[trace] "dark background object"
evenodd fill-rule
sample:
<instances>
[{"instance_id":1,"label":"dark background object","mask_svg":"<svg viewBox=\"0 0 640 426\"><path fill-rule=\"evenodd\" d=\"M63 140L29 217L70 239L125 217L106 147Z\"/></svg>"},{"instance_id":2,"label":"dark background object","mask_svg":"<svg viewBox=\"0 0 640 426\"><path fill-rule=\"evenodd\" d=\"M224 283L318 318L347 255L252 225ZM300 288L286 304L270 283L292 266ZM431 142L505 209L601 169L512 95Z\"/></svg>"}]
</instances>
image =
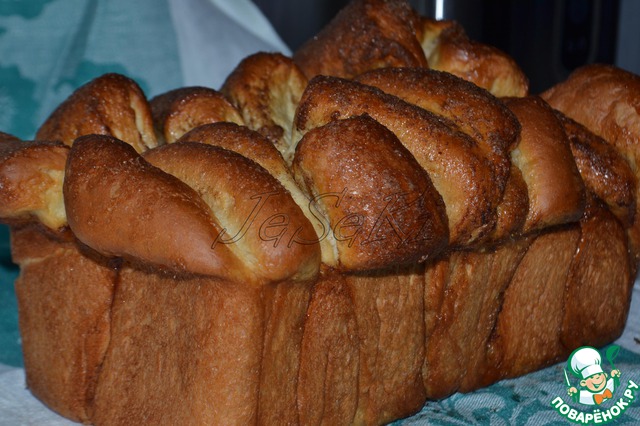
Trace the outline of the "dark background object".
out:
<instances>
[{"instance_id":1,"label":"dark background object","mask_svg":"<svg viewBox=\"0 0 640 426\"><path fill-rule=\"evenodd\" d=\"M303 1L295 0L252 0L260 9L270 21L284 42L294 51L323 28L349 1L347 0L307 0Z\"/></svg>"},{"instance_id":2,"label":"dark background object","mask_svg":"<svg viewBox=\"0 0 640 426\"><path fill-rule=\"evenodd\" d=\"M620 51L619 34L621 20L628 27L634 27L637 41L630 41L636 50L640 39L636 26L640 16L630 17L628 10L638 9L639 2L632 0L409 0L411 4L420 14L436 18L453 19L461 23L471 38L497 47L512 56L530 79L531 93L538 93L565 79L572 70L585 64L597 62L616 64L619 58L625 59L625 50ZM285 42L293 51L322 29L337 12L347 4L349 0L315 0L302 2L295 0L254 0L269 19ZM625 68L634 67L633 62ZM624 40L629 44L628 35Z\"/></svg>"},{"instance_id":3,"label":"dark background object","mask_svg":"<svg viewBox=\"0 0 640 426\"><path fill-rule=\"evenodd\" d=\"M294 51L310 38L316 34L344 7L348 4L351 0L307 0L303 1L295 0L252 0L270 21L284 42ZM423 15L428 15L435 7L435 0L409 0L410 4Z\"/></svg>"},{"instance_id":4,"label":"dark background object","mask_svg":"<svg viewBox=\"0 0 640 426\"><path fill-rule=\"evenodd\" d=\"M530 80L532 93L538 93L565 79L571 71L583 65L596 62L614 64L615 60L619 9L619 0L602 1L598 0L523 0L516 2L505 0L499 1L485 1L481 32L477 38L510 54L523 69Z\"/></svg>"}]
</instances>

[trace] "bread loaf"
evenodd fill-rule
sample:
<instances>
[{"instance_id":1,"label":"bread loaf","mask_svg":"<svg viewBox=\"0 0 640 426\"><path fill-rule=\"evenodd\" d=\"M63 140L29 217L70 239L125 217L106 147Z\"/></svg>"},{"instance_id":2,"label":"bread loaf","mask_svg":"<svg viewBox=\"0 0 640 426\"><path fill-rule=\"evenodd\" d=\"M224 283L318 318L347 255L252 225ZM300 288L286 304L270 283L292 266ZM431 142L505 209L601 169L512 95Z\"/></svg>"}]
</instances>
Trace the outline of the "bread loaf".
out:
<instances>
[{"instance_id":1,"label":"bread loaf","mask_svg":"<svg viewBox=\"0 0 640 426\"><path fill-rule=\"evenodd\" d=\"M502 196L493 182L495 177L491 165L476 142L445 119L391 95L386 94L371 86L333 77L320 76L311 80L299 105L295 123L298 136L294 136L294 140L298 140L300 135L314 128L322 126L333 120L348 118L355 115L368 114L396 134L402 144L411 152L418 162L429 174L437 191L441 194L446 208L451 244L465 246L492 229L496 219L495 209Z\"/></svg>"},{"instance_id":2,"label":"bread loaf","mask_svg":"<svg viewBox=\"0 0 640 426\"><path fill-rule=\"evenodd\" d=\"M35 220L52 229L58 229L66 225L66 215L62 195L62 184L68 151L68 147L56 142L37 142L23 143L17 139L4 134L0 134L0 154L2 158L0 177L3 187L0 197L1 202L0 214L5 220L16 224L29 222Z\"/></svg>"},{"instance_id":3,"label":"bread loaf","mask_svg":"<svg viewBox=\"0 0 640 426\"><path fill-rule=\"evenodd\" d=\"M64 416L79 422L87 423L92 421L92 409L88 402L93 400L105 353L111 341L111 323L113 296L118 277L118 261L103 257L84 246L68 231L53 231L39 224L12 226L11 233L12 260L20 266L20 275L14 285L18 302L19 322L27 386L35 396L52 409Z\"/></svg>"},{"instance_id":4,"label":"bread loaf","mask_svg":"<svg viewBox=\"0 0 640 426\"><path fill-rule=\"evenodd\" d=\"M627 161L635 173L638 169L638 157L635 147L640 136L640 128L637 122L639 99L637 91L640 86L640 77L612 66L599 64L595 64L581 68L572 73L567 80L547 90L542 95L554 108L583 125L593 133L609 142ZM636 204L635 224L629 229L632 253L637 260L639 255L640 231L638 204ZM586 108L590 104L598 107ZM636 199L638 189L636 185Z\"/></svg>"},{"instance_id":5,"label":"bread loaf","mask_svg":"<svg viewBox=\"0 0 640 426\"><path fill-rule=\"evenodd\" d=\"M133 80L109 73L76 90L42 125L35 142L23 142L3 133L0 140L0 219L12 226L12 254L22 271L16 284L28 387L43 403L72 420L95 424L382 424L416 413L427 400L474 390L504 378L520 376L566 358L577 346L611 343L623 330L637 268L637 131L639 125L637 77L610 66L588 66L541 96L528 95L526 79L513 61L501 52L468 39L458 24L421 18L403 1L353 0L325 30L291 57L261 52L242 61L221 88L178 88L148 100ZM594 288L603 288L612 296L596 303ZM470 61L460 61L459 51L469 55Z\"/></svg>"},{"instance_id":6,"label":"bread loaf","mask_svg":"<svg viewBox=\"0 0 640 426\"><path fill-rule=\"evenodd\" d=\"M401 1L369 0L356 0L351 2L319 33L294 52L293 59L308 79L318 75L327 75L345 78L351 78L371 69L390 67L428 67L427 60L419 42L420 18L407 2Z\"/></svg>"},{"instance_id":7,"label":"bread loaf","mask_svg":"<svg viewBox=\"0 0 640 426\"><path fill-rule=\"evenodd\" d=\"M286 160L290 162L293 155L291 143L293 120L298 103L307 83L307 79L292 59L279 54L257 53L244 59L227 78L220 89L242 113L248 127L259 132L269 139L278 149Z\"/></svg>"},{"instance_id":8,"label":"bread loaf","mask_svg":"<svg viewBox=\"0 0 640 426\"><path fill-rule=\"evenodd\" d=\"M38 130L36 140L60 141L70 146L77 137L89 134L111 135L128 141L138 153L157 145L149 104L139 86L132 80L124 76L116 74L107 74L86 84L77 90L51 114ZM71 122L65 119L68 115L84 119Z\"/></svg>"},{"instance_id":9,"label":"bread loaf","mask_svg":"<svg viewBox=\"0 0 640 426\"><path fill-rule=\"evenodd\" d=\"M158 96L150 100L151 111L156 128L158 139L166 143L174 142L190 129L211 123L222 122L229 122L239 124L245 124L239 111L220 93L212 89L203 87L188 87L173 90Z\"/></svg>"},{"instance_id":10,"label":"bread loaf","mask_svg":"<svg viewBox=\"0 0 640 426\"><path fill-rule=\"evenodd\" d=\"M442 197L436 191L427 174L411 154L389 130L368 116L359 116L343 120L338 120L309 131L298 144L293 164L293 172L301 187L312 197L327 217L327 239L332 242L331 253L325 256L324 263L337 269L352 270L368 270L381 268L394 263L404 264L424 261L428 257L440 252L448 243L448 229ZM377 192L371 191L376 186Z\"/></svg>"},{"instance_id":11,"label":"bread loaf","mask_svg":"<svg viewBox=\"0 0 640 426\"><path fill-rule=\"evenodd\" d=\"M528 94L528 80L513 59L494 47L483 44L469 38L462 27L454 21L437 21L423 16L418 36L429 65L433 69L445 71L472 82L499 97L510 96L524 96Z\"/></svg>"}]
</instances>

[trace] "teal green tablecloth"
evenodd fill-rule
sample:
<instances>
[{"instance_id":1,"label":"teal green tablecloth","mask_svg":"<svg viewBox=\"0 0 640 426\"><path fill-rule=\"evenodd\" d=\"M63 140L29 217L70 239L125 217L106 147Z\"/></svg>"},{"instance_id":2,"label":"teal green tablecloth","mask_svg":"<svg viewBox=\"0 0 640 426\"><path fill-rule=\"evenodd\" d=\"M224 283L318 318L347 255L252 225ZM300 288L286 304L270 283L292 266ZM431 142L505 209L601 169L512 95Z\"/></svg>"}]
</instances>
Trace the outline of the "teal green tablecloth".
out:
<instances>
[{"instance_id":1,"label":"teal green tablecloth","mask_svg":"<svg viewBox=\"0 0 640 426\"><path fill-rule=\"evenodd\" d=\"M425 425L451 426L473 424L488 425L567 425L568 421L559 414L551 403L559 396L572 408L589 412L593 411L593 407L587 407L571 402L567 395L564 381L563 364L554 366L516 379L504 380L486 388L467 394L456 394L442 401L428 402L421 412L409 419L396 422L394 426ZM629 379L640 385L640 355L623 349L616 360L615 365L622 373L621 382L626 384ZM640 424L640 401L637 400L627 406L623 414L617 416L615 424ZM601 411L611 407L613 402L605 402L601 407ZM618 402L621 395L621 387L615 393L615 401ZM640 391L635 394L640 400ZM606 372L609 366L603 366Z\"/></svg>"},{"instance_id":2,"label":"teal green tablecloth","mask_svg":"<svg viewBox=\"0 0 640 426\"><path fill-rule=\"evenodd\" d=\"M18 273L17 267L11 263L10 259L9 246L8 229L3 224L0 228L0 364L4 364L12 366L22 366L22 359L20 345L20 339L17 322L17 308L14 290L13 283Z\"/></svg>"}]
</instances>

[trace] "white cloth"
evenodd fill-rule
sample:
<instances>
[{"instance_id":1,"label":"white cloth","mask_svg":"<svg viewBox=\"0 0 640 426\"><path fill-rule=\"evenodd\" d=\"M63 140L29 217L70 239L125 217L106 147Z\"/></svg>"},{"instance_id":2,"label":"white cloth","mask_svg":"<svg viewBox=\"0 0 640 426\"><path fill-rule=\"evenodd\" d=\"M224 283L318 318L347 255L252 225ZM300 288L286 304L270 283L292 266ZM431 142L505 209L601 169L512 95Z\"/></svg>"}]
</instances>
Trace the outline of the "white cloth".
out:
<instances>
[{"instance_id":1,"label":"white cloth","mask_svg":"<svg viewBox=\"0 0 640 426\"><path fill-rule=\"evenodd\" d=\"M29 392L25 385L24 369L7 367L0 364L0 426L68 426L72 425L77 426L77 424L58 415L46 407Z\"/></svg>"},{"instance_id":2,"label":"white cloth","mask_svg":"<svg viewBox=\"0 0 640 426\"><path fill-rule=\"evenodd\" d=\"M177 37L181 68L185 86L204 86L218 89L229 74L243 58L258 51L277 52L289 55L290 51L282 41L256 6L248 0L225 1L221 0L168 0Z\"/></svg>"}]
</instances>

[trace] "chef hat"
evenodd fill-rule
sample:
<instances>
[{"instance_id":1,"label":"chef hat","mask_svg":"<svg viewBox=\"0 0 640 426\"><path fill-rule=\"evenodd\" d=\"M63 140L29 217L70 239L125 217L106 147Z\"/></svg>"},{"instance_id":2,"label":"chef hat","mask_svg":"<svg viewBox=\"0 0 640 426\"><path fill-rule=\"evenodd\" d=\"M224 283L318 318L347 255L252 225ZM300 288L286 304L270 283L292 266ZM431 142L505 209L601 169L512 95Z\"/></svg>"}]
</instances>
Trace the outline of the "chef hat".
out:
<instances>
[{"instance_id":1,"label":"chef hat","mask_svg":"<svg viewBox=\"0 0 640 426\"><path fill-rule=\"evenodd\" d=\"M601 357L598 351L592 347L581 347L572 353L569 359L570 368L573 374L584 379L598 373L603 373L601 366Z\"/></svg>"}]
</instances>

